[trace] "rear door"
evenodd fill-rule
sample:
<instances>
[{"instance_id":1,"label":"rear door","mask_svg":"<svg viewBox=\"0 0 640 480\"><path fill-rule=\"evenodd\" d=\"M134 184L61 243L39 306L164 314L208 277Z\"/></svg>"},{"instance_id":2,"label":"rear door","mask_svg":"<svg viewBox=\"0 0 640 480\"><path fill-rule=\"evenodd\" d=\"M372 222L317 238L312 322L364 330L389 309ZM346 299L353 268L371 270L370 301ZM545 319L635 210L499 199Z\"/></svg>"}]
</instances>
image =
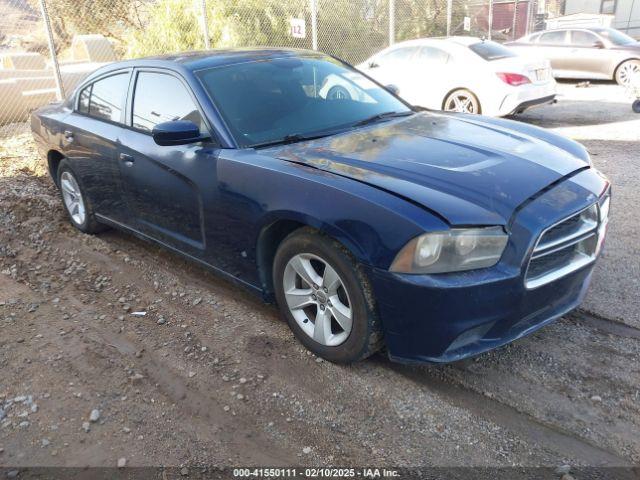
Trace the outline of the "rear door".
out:
<instances>
[{"instance_id":1,"label":"rear door","mask_svg":"<svg viewBox=\"0 0 640 480\"><path fill-rule=\"evenodd\" d=\"M135 228L142 233L186 253L202 258L206 247L205 232L204 205L212 203L212 197L217 189L216 178L215 150L200 142L186 145L170 146L158 146L150 135L154 126L167 121L190 120L200 127L201 132L207 133L208 127L193 95L187 84L178 74L162 69L139 69L134 72L128 109L128 128L125 132L119 154L119 165L132 214L135 218Z\"/></svg>"},{"instance_id":2,"label":"rear door","mask_svg":"<svg viewBox=\"0 0 640 480\"><path fill-rule=\"evenodd\" d=\"M555 30L542 33L538 41L538 48L536 52L550 61L554 74L564 74L567 70L567 60L570 55L570 48L568 44L568 32L565 30Z\"/></svg>"},{"instance_id":3,"label":"rear door","mask_svg":"<svg viewBox=\"0 0 640 480\"><path fill-rule=\"evenodd\" d=\"M130 68L108 73L87 85L81 90L75 103L73 112L65 118L66 125L63 140L63 152L70 163L84 191L97 214L127 225L130 221L126 203L124 199L117 158L124 129L125 107L131 72Z\"/></svg>"}]
</instances>

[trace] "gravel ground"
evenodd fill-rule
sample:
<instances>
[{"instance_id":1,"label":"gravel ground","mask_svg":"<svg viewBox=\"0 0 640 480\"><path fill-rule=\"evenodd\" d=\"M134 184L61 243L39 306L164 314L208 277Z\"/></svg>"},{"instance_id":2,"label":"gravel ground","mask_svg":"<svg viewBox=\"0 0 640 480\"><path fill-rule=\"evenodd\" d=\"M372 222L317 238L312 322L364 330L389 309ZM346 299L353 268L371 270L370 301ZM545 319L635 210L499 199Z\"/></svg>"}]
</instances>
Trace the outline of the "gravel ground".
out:
<instances>
[{"instance_id":1,"label":"gravel ground","mask_svg":"<svg viewBox=\"0 0 640 480\"><path fill-rule=\"evenodd\" d=\"M635 207L640 184L638 146L640 121L617 86L606 84L577 89L575 83L563 83L561 103L520 115L520 120L546 126L585 142L596 165L615 181L615 200L608 244L583 309L518 342L475 359L446 366L409 367L393 364L381 355L352 366L336 366L311 356L295 341L276 309L172 254L113 230L93 237L75 231L65 219L57 191L44 172L26 130L5 140L0 147L0 430L0 466L115 466L125 458L127 465L281 465L562 466L630 465L640 463L640 372L639 261Z\"/></svg>"}]
</instances>

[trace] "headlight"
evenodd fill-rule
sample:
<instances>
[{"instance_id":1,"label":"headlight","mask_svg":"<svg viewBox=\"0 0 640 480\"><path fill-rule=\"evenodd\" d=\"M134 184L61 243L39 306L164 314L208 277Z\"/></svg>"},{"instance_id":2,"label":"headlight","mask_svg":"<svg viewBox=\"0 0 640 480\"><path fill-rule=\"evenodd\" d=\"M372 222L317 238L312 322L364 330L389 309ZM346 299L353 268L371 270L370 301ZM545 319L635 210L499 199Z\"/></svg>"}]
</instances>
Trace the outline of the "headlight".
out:
<instances>
[{"instance_id":1,"label":"headlight","mask_svg":"<svg viewBox=\"0 0 640 480\"><path fill-rule=\"evenodd\" d=\"M508 240L508 236L501 227L491 227L487 228L453 229L448 231L427 233L412 240L398 253L390 268L392 272L422 274L454 272L489 267L494 265L499 261Z\"/></svg>"}]
</instances>

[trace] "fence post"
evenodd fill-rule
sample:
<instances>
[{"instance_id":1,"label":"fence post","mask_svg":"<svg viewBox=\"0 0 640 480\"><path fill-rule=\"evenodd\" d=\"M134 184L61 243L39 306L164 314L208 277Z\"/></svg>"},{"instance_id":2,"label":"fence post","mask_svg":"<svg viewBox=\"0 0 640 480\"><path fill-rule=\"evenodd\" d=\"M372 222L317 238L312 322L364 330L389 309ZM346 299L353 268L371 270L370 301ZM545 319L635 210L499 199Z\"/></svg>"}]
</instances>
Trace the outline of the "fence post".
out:
<instances>
[{"instance_id":1,"label":"fence post","mask_svg":"<svg viewBox=\"0 0 640 480\"><path fill-rule=\"evenodd\" d=\"M64 87L61 76L57 55L55 48L54 40L49 17L48 11L45 0L40 0L41 12L46 29L49 49L53 67L57 93L57 97L59 101L62 101L65 97Z\"/></svg>"},{"instance_id":2,"label":"fence post","mask_svg":"<svg viewBox=\"0 0 640 480\"><path fill-rule=\"evenodd\" d=\"M446 36L449 37L451 33L452 10L452 0L447 0L447 9L446 16L447 14L446 23L447 21L446 28Z\"/></svg>"},{"instance_id":3,"label":"fence post","mask_svg":"<svg viewBox=\"0 0 640 480\"><path fill-rule=\"evenodd\" d=\"M313 50L318 50L317 24L317 0L310 0L311 4L311 16L312 38L312 46Z\"/></svg>"},{"instance_id":4,"label":"fence post","mask_svg":"<svg viewBox=\"0 0 640 480\"><path fill-rule=\"evenodd\" d=\"M514 0L514 10L512 26L512 32L513 38L511 39L515 40L516 38L517 18L518 0Z\"/></svg>"},{"instance_id":5,"label":"fence post","mask_svg":"<svg viewBox=\"0 0 640 480\"><path fill-rule=\"evenodd\" d=\"M389 41L388 39L389 47L395 43L395 0L389 0Z\"/></svg>"},{"instance_id":6,"label":"fence post","mask_svg":"<svg viewBox=\"0 0 640 480\"><path fill-rule=\"evenodd\" d=\"M208 50L210 49L210 42L208 26L208 20L207 13L206 0L201 0L201 7L203 30L205 49Z\"/></svg>"},{"instance_id":7,"label":"fence post","mask_svg":"<svg viewBox=\"0 0 640 480\"><path fill-rule=\"evenodd\" d=\"M492 36L492 32L493 14L493 0L489 0L488 24L488 40L491 40Z\"/></svg>"}]
</instances>

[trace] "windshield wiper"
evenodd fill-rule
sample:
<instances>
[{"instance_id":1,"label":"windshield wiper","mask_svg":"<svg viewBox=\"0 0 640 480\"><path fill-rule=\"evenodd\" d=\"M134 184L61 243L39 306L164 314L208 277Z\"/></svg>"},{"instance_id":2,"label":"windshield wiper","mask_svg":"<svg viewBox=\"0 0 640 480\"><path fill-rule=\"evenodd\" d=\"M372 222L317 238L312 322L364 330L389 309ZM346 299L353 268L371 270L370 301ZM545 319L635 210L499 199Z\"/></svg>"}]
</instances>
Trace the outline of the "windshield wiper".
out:
<instances>
[{"instance_id":1,"label":"windshield wiper","mask_svg":"<svg viewBox=\"0 0 640 480\"><path fill-rule=\"evenodd\" d=\"M364 119L357 122L352 125L354 126L362 126L374 123L380 120L398 117L409 116L413 114L413 112L409 110L410 111L401 112L393 111L376 114Z\"/></svg>"},{"instance_id":2,"label":"windshield wiper","mask_svg":"<svg viewBox=\"0 0 640 480\"><path fill-rule=\"evenodd\" d=\"M324 133L320 134L304 135L296 133L287 135L279 139L262 143L251 145L251 148L262 148L271 146L291 144L303 141L312 140L329 136L336 132L330 133Z\"/></svg>"}]
</instances>

